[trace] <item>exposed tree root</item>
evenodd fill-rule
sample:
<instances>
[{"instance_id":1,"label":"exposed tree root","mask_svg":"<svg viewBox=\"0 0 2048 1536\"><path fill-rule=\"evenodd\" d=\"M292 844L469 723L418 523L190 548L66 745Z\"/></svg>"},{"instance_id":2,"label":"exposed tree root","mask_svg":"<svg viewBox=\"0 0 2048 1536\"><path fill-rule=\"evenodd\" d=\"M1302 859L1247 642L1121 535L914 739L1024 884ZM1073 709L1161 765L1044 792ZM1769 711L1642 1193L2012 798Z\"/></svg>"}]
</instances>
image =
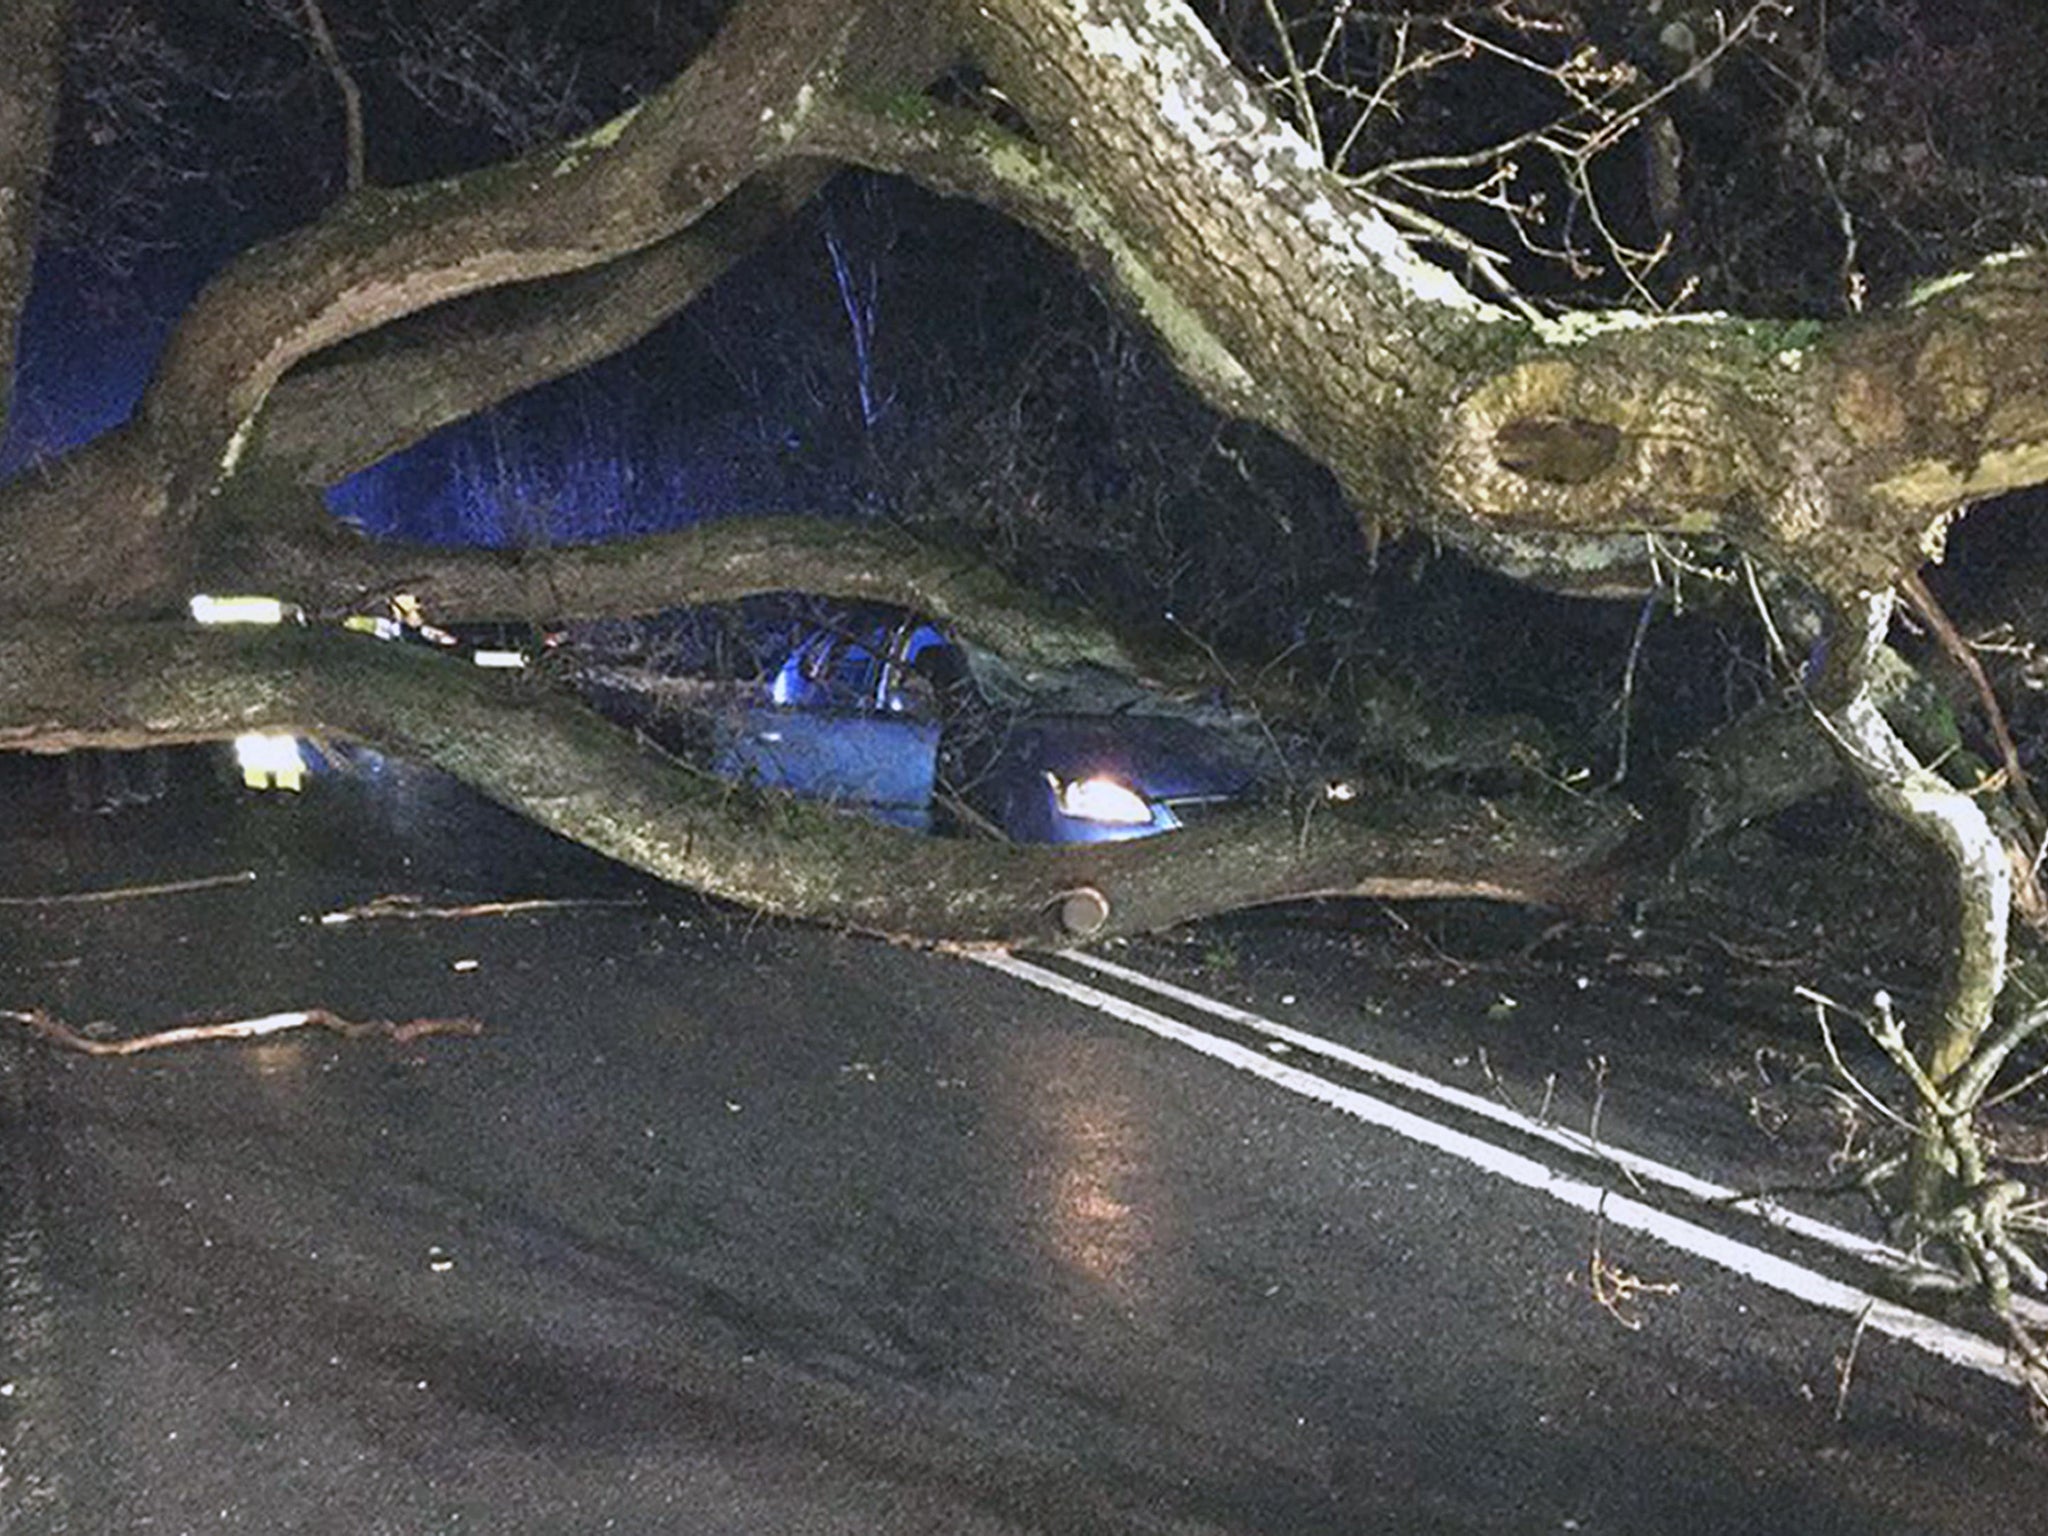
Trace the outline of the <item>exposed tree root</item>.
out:
<instances>
[{"instance_id":1,"label":"exposed tree root","mask_svg":"<svg viewBox=\"0 0 2048 1536\"><path fill-rule=\"evenodd\" d=\"M94 1057L125 1057L151 1051L207 1042L259 1039L302 1028L320 1027L350 1039L381 1036L402 1044L436 1035L476 1036L484 1030L481 1022L471 1018L423 1018L405 1021L352 1021L324 1009L316 1008L220 1022L180 1026L119 1040L93 1037L41 1010L0 1010L0 1017L20 1024L33 1035L58 1048Z\"/></svg>"}]
</instances>

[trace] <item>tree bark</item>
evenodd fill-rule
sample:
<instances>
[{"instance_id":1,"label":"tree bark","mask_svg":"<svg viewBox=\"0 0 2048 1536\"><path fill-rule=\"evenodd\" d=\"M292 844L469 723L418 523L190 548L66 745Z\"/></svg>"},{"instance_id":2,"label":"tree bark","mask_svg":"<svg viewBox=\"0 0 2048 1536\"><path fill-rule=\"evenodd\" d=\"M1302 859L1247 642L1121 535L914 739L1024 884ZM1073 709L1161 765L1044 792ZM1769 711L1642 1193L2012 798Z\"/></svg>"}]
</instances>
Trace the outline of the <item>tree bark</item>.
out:
<instances>
[{"instance_id":1,"label":"tree bark","mask_svg":"<svg viewBox=\"0 0 2048 1536\"><path fill-rule=\"evenodd\" d=\"M528 389L575 372L636 343L685 308L724 273L770 238L829 179L830 164L797 160L764 171L691 226L657 243L586 271L493 289L416 314L338 345L284 376L267 401L248 455L252 464L323 489L402 451L444 426L472 417Z\"/></svg>"},{"instance_id":2,"label":"tree bark","mask_svg":"<svg viewBox=\"0 0 2048 1536\"><path fill-rule=\"evenodd\" d=\"M13 0L0 15L0 436L11 418L15 350L22 308L28 293L35 252L36 217L54 143L68 0Z\"/></svg>"},{"instance_id":3,"label":"tree bark","mask_svg":"<svg viewBox=\"0 0 2048 1536\"><path fill-rule=\"evenodd\" d=\"M232 537L219 538L199 564L198 582L205 591L273 593L328 618L369 609L398 592L411 592L438 621L508 619L545 623L733 601L766 593L797 592L913 608L1024 667L1091 665L1136 675L1152 669L1116 635L1071 609L1019 586L975 556L926 544L885 526L798 516L729 518L623 544L552 546L529 551L455 550L365 540L324 520L279 538L271 499Z\"/></svg>"}]
</instances>

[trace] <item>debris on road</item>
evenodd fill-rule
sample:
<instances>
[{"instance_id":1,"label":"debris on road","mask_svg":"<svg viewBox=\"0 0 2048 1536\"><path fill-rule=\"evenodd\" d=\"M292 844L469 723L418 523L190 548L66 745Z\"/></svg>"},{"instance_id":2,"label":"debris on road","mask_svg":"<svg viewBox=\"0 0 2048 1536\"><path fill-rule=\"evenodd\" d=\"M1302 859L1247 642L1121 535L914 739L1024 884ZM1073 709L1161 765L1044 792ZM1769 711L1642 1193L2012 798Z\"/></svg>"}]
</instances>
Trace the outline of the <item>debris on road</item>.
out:
<instances>
[{"instance_id":1,"label":"debris on road","mask_svg":"<svg viewBox=\"0 0 2048 1536\"><path fill-rule=\"evenodd\" d=\"M405 1021L354 1021L318 1008L234 1020L180 1026L124 1039L99 1039L67 1024L43 1010L0 1010L0 1017L21 1024L33 1035L62 1049L97 1057L119 1057L195 1043L263 1038L303 1027L321 1027L351 1039L380 1035L402 1044L435 1035L475 1036L484 1032L482 1022L472 1018L423 1018Z\"/></svg>"}]
</instances>

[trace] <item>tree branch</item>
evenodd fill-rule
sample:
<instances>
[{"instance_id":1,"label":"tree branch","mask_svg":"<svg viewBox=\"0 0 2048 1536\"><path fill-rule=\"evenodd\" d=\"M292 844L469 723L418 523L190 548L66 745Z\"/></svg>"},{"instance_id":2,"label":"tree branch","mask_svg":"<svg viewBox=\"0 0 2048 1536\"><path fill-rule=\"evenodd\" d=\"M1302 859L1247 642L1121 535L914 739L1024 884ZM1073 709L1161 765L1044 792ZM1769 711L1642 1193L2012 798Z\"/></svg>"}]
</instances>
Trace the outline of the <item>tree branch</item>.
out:
<instances>
[{"instance_id":1,"label":"tree branch","mask_svg":"<svg viewBox=\"0 0 2048 1536\"><path fill-rule=\"evenodd\" d=\"M0 606L14 612L160 610L177 600L178 568L204 496L239 464L255 414L284 371L321 350L429 307L492 287L579 271L649 245L687 227L755 172L788 156L808 105L827 80L885 78L900 67L920 81L943 55L924 45L924 33L860 8L821 7L798 0L746 0L708 48L669 87L581 140L443 182L396 191L369 189L345 199L319 223L245 253L207 287L175 330L133 423L71 455L46 478L17 479L0 494ZM97 508L91 520L75 514L81 502Z\"/></svg>"},{"instance_id":2,"label":"tree branch","mask_svg":"<svg viewBox=\"0 0 2048 1536\"><path fill-rule=\"evenodd\" d=\"M1926 769L1890 726L1871 697L1870 677L1891 609L1888 591L1838 615L1821 697L1825 725L1851 771L1875 802L1937 848L1953 873L1957 928L1955 974L1941 1025L1920 1054L1934 1084L1945 1085L1965 1066L1990 1026L2005 976L2013 874L2006 851L1976 801Z\"/></svg>"},{"instance_id":3,"label":"tree branch","mask_svg":"<svg viewBox=\"0 0 2048 1536\"><path fill-rule=\"evenodd\" d=\"M202 1043L263 1039L302 1028L323 1028L349 1039L380 1036L401 1044L440 1035L475 1036L484 1031L481 1022L468 1018L419 1018L406 1021L352 1020L318 1007L255 1017L182 1025L113 1040L89 1035L42 1010L0 1010L0 1018L21 1024L29 1033L58 1048L98 1058L114 1058Z\"/></svg>"},{"instance_id":4,"label":"tree branch","mask_svg":"<svg viewBox=\"0 0 2048 1536\"><path fill-rule=\"evenodd\" d=\"M912 608L1025 665L1096 665L1136 675L1146 669L1112 633L1085 617L1013 582L979 558L927 544L885 526L790 516L717 519L670 534L618 543L515 551L447 549L367 541L324 520L297 537L284 536L274 521L258 518L212 552L201 573L202 590L272 592L309 610L332 615L361 610L398 591L412 592L436 619L519 619L543 623L729 601L764 593L797 592Z\"/></svg>"},{"instance_id":5,"label":"tree branch","mask_svg":"<svg viewBox=\"0 0 2048 1536\"><path fill-rule=\"evenodd\" d=\"M0 748L61 748L94 742L198 739L259 728L356 736L439 767L544 826L655 876L761 909L897 938L962 945L1060 945L1075 938L1140 932L1235 907L1312 895L1460 895L1567 904L1603 899L1622 822L1608 807L1566 799L1491 803L1377 787L1351 806L1322 808L1302 822L1280 806L1249 806L1164 838L1090 847L1029 848L925 837L711 778L639 747L632 737L546 685L484 674L415 649L320 631L218 632L181 625L99 626L84 632L44 624L0 630Z\"/></svg>"},{"instance_id":6,"label":"tree branch","mask_svg":"<svg viewBox=\"0 0 2048 1536\"><path fill-rule=\"evenodd\" d=\"M797 160L762 172L691 227L655 244L584 272L496 289L426 311L331 349L285 376L267 400L249 455L250 463L322 489L410 446L442 427L482 412L531 387L570 374L636 343L673 316L783 226L829 177L830 166Z\"/></svg>"}]
</instances>

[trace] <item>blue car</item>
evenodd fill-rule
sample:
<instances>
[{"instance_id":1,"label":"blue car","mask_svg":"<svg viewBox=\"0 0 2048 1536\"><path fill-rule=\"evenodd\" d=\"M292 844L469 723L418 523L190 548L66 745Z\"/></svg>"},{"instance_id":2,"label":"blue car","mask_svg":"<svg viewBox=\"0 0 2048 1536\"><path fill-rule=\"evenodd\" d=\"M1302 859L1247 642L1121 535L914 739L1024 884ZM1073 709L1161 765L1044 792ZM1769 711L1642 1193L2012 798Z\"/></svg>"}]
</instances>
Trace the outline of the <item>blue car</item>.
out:
<instances>
[{"instance_id":1,"label":"blue car","mask_svg":"<svg viewBox=\"0 0 2048 1536\"><path fill-rule=\"evenodd\" d=\"M869 610L804 636L770 672L761 696L723 714L714 730L713 768L723 775L834 803L920 830L988 830L1022 843L1090 843L1143 837L1174 830L1203 809L1242 798L1255 791L1261 768L1258 749L1242 732L1144 707L1139 695L1114 713L1061 712L999 706L988 697L971 654L937 627L910 614Z\"/></svg>"}]
</instances>

